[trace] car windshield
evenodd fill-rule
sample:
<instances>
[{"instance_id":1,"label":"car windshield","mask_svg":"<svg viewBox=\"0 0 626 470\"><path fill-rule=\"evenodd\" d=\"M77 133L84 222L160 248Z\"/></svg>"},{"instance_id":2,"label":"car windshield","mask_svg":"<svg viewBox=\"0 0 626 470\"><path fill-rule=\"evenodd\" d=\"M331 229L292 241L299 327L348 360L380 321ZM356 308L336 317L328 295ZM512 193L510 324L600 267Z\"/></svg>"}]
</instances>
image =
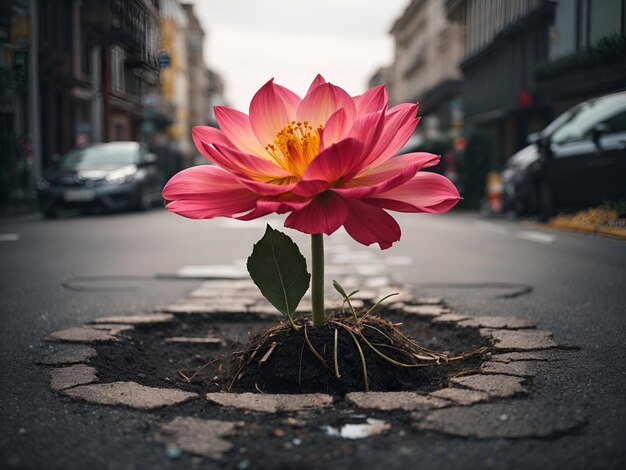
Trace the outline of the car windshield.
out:
<instances>
[{"instance_id":1,"label":"car windshield","mask_svg":"<svg viewBox=\"0 0 626 470\"><path fill-rule=\"evenodd\" d=\"M92 169L116 167L138 163L139 157L138 148L131 146L104 145L72 150L65 155L61 161L61 168L66 169Z\"/></svg>"},{"instance_id":2,"label":"car windshield","mask_svg":"<svg viewBox=\"0 0 626 470\"><path fill-rule=\"evenodd\" d=\"M557 119L560 125L552 132L551 139L551 143L562 143L575 141L590 137L592 129L598 124L608 120L626 109L626 94L621 93L619 94L600 98L584 103L563 115ZM556 121L547 127L555 128ZM547 129L543 133L548 134Z\"/></svg>"}]
</instances>

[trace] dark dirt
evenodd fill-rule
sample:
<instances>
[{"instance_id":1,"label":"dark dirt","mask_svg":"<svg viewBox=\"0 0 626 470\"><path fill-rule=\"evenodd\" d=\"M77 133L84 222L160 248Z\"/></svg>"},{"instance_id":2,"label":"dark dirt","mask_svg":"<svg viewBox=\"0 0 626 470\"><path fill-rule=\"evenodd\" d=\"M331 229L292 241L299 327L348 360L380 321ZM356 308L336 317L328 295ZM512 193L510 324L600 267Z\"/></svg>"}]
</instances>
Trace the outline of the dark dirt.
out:
<instances>
[{"instance_id":1,"label":"dark dirt","mask_svg":"<svg viewBox=\"0 0 626 470\"><path fill-rule=\"evenodd\" d=\"M437 363L416 359L411 353L419 354L414 346L401 337L393 326L372 317L359 329L363 337L353 336L341 325L352 325L350 318L321 328L302 327L297 331L285 328L278 334L262 336L258 346L254 346L244 355L241 371L235 371L237 378L231 390L239 392L290 393L326 393L339 397L353 391L400 391L415 390L430 391L443 387L448 376L468 367L473 368L479 366L480 360L466 360L461 363ZM335 347L334 336L337 331L337 364L334 359ZM266 363L262 359L266 354L271 354ZM394 364L390 361L395 361L407 367Z\"/></svg>"},{"instance_id":2,"label":"dark dirt","mask_svg":"<svg viewBox=\"0 0 626 470\"><path fill-rule=\"evenodd\" d=\"M233 353L244 351L248 342L254 335L277 323L259 320L233 322L228 314L222 316L193 314L177 316L171 324L138 326L129 333L130 340L96 346L99 355L90 362L98 371L99 379L104 382L119 381L134 381L144 385L159 387L174 387L202 394L227 390L241 364ZM308 337L312 345L330 367L324 367L305 343L302 331L273 338L259 350L255 359L234 384L231 391L261 391L267 393L303 393L322 392L341 397L348 391L364 391L364 378L361 360L353 340L345 330L340 329L338 337L338 362L341 378L335 378L333 359L334 327L307 328ZM445 387L448 377L480 366L480 358L416 368L397 367L382 359L369 348L361 343L367 366L370 391L394 391L407 390L430 391ZM479 347L489 346L476 330L445 325L437 325L393 311L381 311L380 316L393 323L401 323L400 330L422 346L432 350L453 355L469 352ZM164 339L176 336L221 338L226 344L224 348L194 344L167 344ZM264 366L257 361L264 355L272 341L279 343ZM398 361L407 362L407 357L387 348L384 352ZM368 339L373 344L382 342L381 334L371 330Z\"/></svg>"}]
</instances>

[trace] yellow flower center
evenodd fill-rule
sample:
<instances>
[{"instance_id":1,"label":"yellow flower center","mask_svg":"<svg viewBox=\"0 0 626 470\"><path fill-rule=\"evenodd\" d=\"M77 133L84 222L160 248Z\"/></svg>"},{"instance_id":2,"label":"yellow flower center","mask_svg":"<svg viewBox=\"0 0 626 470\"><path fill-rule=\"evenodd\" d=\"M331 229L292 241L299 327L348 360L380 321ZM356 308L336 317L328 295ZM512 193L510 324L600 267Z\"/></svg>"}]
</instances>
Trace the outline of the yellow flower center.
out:
<instances>
[{"instance_id":1,"label":"yellow flower center","mask_svg":"<svg viewBox=\"0 0 626 470\"><path fill-rule=\"evenodd\" d=\"M320 141L319 130L323 128L320 124L315 130L308 121L300 122L293 121L277 133L273 143L268 144L265 148L274 161L282 168L290 173L299 179L306 170L310 163L318 154ZM288 184L293 181L276 181L280 184Z\"/></svg>"}]
</instances>

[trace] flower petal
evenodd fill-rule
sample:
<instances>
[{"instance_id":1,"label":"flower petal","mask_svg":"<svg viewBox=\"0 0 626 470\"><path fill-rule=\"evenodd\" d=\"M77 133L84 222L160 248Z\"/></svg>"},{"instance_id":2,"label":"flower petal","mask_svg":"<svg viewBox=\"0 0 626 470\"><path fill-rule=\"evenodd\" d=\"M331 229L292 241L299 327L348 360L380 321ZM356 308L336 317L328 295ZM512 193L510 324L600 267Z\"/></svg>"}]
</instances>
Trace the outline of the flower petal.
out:
<instances>
[{"instance_id":1,"label":"flower petal","mask_svg":"<svg viewBox=\"0 0 626 470\"><path fill-rule=\"evenodd\" d=\"M205 152L209 155L210 160L226 170L235 173L241 174L253 179L263 180L266 182L270 180L277 180L289 177L292 175L271 161L266 160L253 155L246 154L235 149L217 144L210 146L203 144Z\"/></svg>"},{"instance_id":2,"label":"flower petal","mask_svg":"<svg viewBox=\"0 0 626 470\"><path fill-rule=\"evenodd\" d=\"M312 90L325 83L327 83L326 81L321 74L317 74L316 76L309 87L306 94L311 94Z\"/></svg>"},{"instance_id":3,"label":"flower petal","mask_svg":"<svg viewBox=\"0 0 626 470\"><path fill-rule=\"evenodd\" d=\"M368 90L361 95L353 97L356 107L357 115L360 115L382 110L386 108L389 98L384 85L379 85Z\"/></svg>"},{"instance_id":4,"label":"flower petal","mask_svg":"<svg viewBox=\"0 0 626 470\"><path fill-rule=\"evenodd\" d=\"M293 189L293 193L299 196L310 197L324 191L334 184L339 184L342 179L349 180L360 170L362 163L361 155L363 148L362 143L355 139L349 138L329 147L319 154L311 163Z\"/></svg>"},{"instance_id":5,"label":"flower petal","mask_svg":"<svg viewBox=\"0 0 626 470\"><path fill-rule=\"evenodd\" d=\"M244 187L229 173L218 167L207 165L202 165L183 170L172 177L168 182L163 190L162 195L165 200L169 201L166 206L170 211L186 217L197 219L206 219L221 216L228 217L253 209L259 196Z\"/></svg>"},{"instance_id":6,"label":"flower petal","mask_svg":"<svg viewBox=\"0 0 626 470\"><path fill-rule=\"evenodd\" d=\"M320 130L320 152L332 145L342 140L348 129L346 112L342 109L338 109L328 120L324 128Z\"/></svg>"},{"instance_id":7,"label":"flower petal","mask_svg":"<svg viewBox=\"0 0 626 470\"><path fill-rule=\"evenodd\" d=\"M367 200L372 204L387 209L403 212L418 212L439 213L449 211L461 198L457 189L449 179L436 173L426 172L420 172L404 184L388 191L379 193Z\"/></svg>"},{"instance_id":8,"label":"flower petal","mask_svg":"<svg viewBox=\"0 0 626 470\"><path fill-rule=\"evenodd\" d=\"M406 143L413 133L417 124L419 119L415 117L418 107L416 104L400 104L389 110L386 114L384 127L377 144L371 153L371 157L369 158L368 167L374 167L386 161L398 152Z\"/></svg>"},{"instance_id":9,"label":"flower petal","mask_svg":"<svg viewBox=\"0 0 626 470\"><path fill-rule=\"evenodd\" d=\"M285 88L274 84L272 79L263 85L252 99L250 105L250 121L252 129L259 142L264 146L273 142L277 133L292 121L295 117L290 113L291 104L286 97Z\"/></svg>"},{"instance_id":10,"label":"flower petal","mask_svg":"<svg viewBox=\"0 0 626 470\"><path fill-rule=\"evenodd\" d=\"M439 161L440 157L434 154L418 152L401 155L393 158L373 169L365 173L363 172L341 187L334 188L331 190L347 197L361 199L372 196L378 193L390 190L409 181L420 169L436 165Z\"/></svg>"},{"instance_id":11,"label":"flower petal","mask_svg":"<svg viewBox=\"0 0 626 470\"><path fill-rule=\"evenodd\" d=\"M347 232L353 239L362 244L368 246L374 243L378 243L381 249L386 249L392 246L392 244L400 239L401 234L401 230L396 220L382 209L358 200L350 199L345 200L348 207L348 216L344 223L344 227Z\"/></svg>"},{"instance_id":12,"label":"flower petal","mask_svg":"<svg viewBox=\"0 0 626 470\"><path fill-rule=\"evenodd\" d=\"M374 152L385 126L385 111L369 113L359 116L353 126L348 135L357 139L363 142L364 146L362 154L363 168L366 168L374 158L378 155Z\"/></svg>"},{"instance_id":13,"label":"flower petal","mask_svg":"<svg viewBox=\"0 0 626 470\"><path fill-rule=\"evenodd\" d=\"M192 129L192 138L197 149L205 158L209 158L209 156L202 144L212 145L213 144L218 144L230 147L234 147L233 143L228 139L222 131L213 127L205 126L194 126Z\"/></svg>"},{"instance_id":14,"label":"flower petal","mask_svg":"<svg viewBox=\"0 0 626 470\"><path fill-rule=\"evenodd\" d=\"M298 108L296 116L299 121L308 121L311 126L316 128L320 125L325 125L331 116L338 110L343 108L346 114L347 126L351 127L356 115L356 109L353 99L342 89L329 83L325 83L316 87L304 97Z\"/></svg>"},{"instance_id":15,"label":"flower petal","mask_svg":"<svg viewBox=\"0 0 626 470\"><path fill-rule=\"evenodd\" d=\"M287 88L278 84L274 84L274 88L275 92L279 95L285 105L288 114L290 118L289 122L295 118L296 112L299 105L302 99L295 93Z\"/></svg>"},{"instance_id":16,"label":"flower petal","mask_svg":"<svg viewBox=\"0 0 626 470\"><path fill-rule=\"evenodd\" d=\"M251 211L235 218L242 220L250 220L264 216L272 213L283 214L291 211L300 209L307 205L310 201L306 200L295 200L287 201L275 199L265 199L263 198L256 201L256 207Z\"/></svg>"},{"instance_id":17,"label":"flower petal","mask_svg":"<svg viewBox=\"0 0 626 470\"><path fill-rule=\"evenodd\" d=\"M214 106L214 112L217 123L227 139L231 141L238 149L244 152L258 155L265 158L270 159L269 155L258 141L252 129L248 115L234 109L223 106Z\"/></svg>"},{"instance_id":18,"label":"flower petal","mask_svg":"<svg viewBox=\"0 0 626 470\"><path fill-rule=\"evenodd\" d=\"M344 199L339 196L329 192L326 192L317 196L307 205L301 209L292 212L287 218L284 223L285 227L291 228L301 232L311 234L324 233L329 235L335 232L344 222L349 213Z\"/></svg>"},{"instance_id":19,"label":"flower petal","mask_svg":"<svg viewBox=\"0 0 626 470\"><path fill-rule=\"evenodd\" d=\"M290 192L294 188L295 184L282 184L268 183L251 179L245 175L241 174L233 174L237 181L251 191L261 196L276 196Z\"/></svg>"}]
</instances>

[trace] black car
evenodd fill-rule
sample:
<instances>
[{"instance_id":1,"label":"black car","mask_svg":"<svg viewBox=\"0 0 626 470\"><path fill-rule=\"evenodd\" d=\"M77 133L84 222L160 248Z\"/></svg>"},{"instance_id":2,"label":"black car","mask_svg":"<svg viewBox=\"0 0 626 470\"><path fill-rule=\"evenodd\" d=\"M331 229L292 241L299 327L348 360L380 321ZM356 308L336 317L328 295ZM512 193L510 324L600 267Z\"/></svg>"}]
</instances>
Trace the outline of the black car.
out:
<instances>
[{"instance_id":1,"label":"black car","mask_svg":"<svg viewBox=\"0 0 626 470\"><path fill-rule=\"evenodd\" d=\"M160 194L163 186L163 178L156 164L157 156L148 152L145 146L136 142L109 142L71 150L61 158L58 166L38 183L40 208L46 217L55 217L60 209L80 208L85 209L99 208L112 211L128 209L145 210L161 200Z\"/></svg>"},{"instance_id":2,"label":"black car","mask_svg":"<svg viewBox=\"0 0 626 470\"><path fill-rule=\"evenodd\" d=\"M531 215L536 214L545 219L555 214L558 209L587 207L597 205L605 201L626 200L626 91L586 101L565 112L538 134L529 136L531 144L510 158L503 172L504 196L505 209L513 210L520 215Z\"/></svg>"}]
</instances>

